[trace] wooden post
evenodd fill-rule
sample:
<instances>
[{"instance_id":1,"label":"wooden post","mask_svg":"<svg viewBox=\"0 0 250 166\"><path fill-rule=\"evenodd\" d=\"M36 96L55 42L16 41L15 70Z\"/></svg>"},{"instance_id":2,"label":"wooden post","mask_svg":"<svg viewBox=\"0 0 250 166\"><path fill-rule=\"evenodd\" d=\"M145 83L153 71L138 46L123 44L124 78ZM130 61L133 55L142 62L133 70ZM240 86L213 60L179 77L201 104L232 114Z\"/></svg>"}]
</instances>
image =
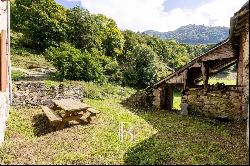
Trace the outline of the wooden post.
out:
<instances>
[{"instance_id":1,"label":"wooden post","mask_svg":"<svg viewBox=\"0 0 250 166\"><path fill-rule=\"evenodd\" d=\"M204 89L207 89L208 85L209 73L209 69L206 63L204 62L202 62L201 70L202 72L203 79Z\"/></svg>"},{"instance_id":2,"label":"wooden post","mask_svg":"<svg viewBox=\"0 0 250 166\"><path fill-rule=\"evenodd\" d=\"M242 43L241 46L241 50L239 54L237 65L237 84L236 82L237 86L243 86L243 74L244 76L243 71L243 67L244 69L243 62L243 56L242 49L243 51L242 47Z\"/></svg>"},{"instance_id":3,"label":"wooden post","mask_svg":"<svg viewBox=\"0 0 250 166\"><path fill-rule=\"evenodd\" d=\"M184 72L183 78L184 88L183 86L183 90L184 92L187 88L187 78L188 70L187 68Z\"/></svg>"},{"instance_id":4,"label":"wooden post","mask_svg":"<svg viewBox=\"0 0 250 166\"><path fill-rule=\"evenodd\" d=\"M167 84L166 86L165 93L166 91L165 99L166 97L165 104L166 102L165 106L165 109L169 111L171 111L173 106L173 90L171 85Z\"/></svg>"},{"instance_id":5,"label":"wooden post","mask_svg":"<svg viewBox=\"0 0 250 166\"><path fill-rule=\"evenodd\" d=\"M8 67L7 58L7 54L6 39L7 39L6 36L7 35L5 30L2 30L0 36L0 91L6 92L5 91L7 90L8 82L8 73L7 69Z\"/></svg>"}]
</instances>

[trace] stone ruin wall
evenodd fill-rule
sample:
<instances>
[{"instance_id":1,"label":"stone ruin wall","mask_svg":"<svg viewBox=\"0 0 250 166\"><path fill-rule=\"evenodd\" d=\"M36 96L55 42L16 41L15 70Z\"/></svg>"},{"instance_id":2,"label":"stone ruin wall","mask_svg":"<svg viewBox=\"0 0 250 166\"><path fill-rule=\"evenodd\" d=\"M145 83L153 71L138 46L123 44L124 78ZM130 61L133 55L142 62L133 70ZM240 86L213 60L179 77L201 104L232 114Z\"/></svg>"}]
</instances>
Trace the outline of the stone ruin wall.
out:
<instances>
[{"instance_id":1,"label":"stone ruin wall","mask_svg":"<svg viewBox=\"0 0 250 166\"><path fill-rule=\"evenodd\" d=\"M123 105L128 107L135 108L151 109L153 106L154 98L155 98L153 93L153 89L151 88L147 88L149 89L144 89L136 92L136 93L131 95L131 96L124 100L122 102Z\"/></svg>"},{"instance_id":2,"label":"stone ruin wall","mask_svg":"<svg viewBox=\"0 0 250 166\"><path fill-rule=\"evenodd\" d=\"M80 87L70 86L63 86L65 85L61 84L58 86L49 86L51 87L45 86L46 85L42 82L18 82L20 83L15 83L15 87L13 91L13 101L12 105L15 106L22 106L35 107L41 105L46 105L51 106L52 103L50 101L53 99L67 99L65 98L77 99L83 101L84 90Z\"/></svg>"},{"instance_id":3,"label":"stone ruin wall","mask_svg":"<svg viewBox=\"0 0 250 166\"><path fill-rule=\"evenodd\" d=\"M247 114L243 111L242 106L243 106L242 99L243 88L235 86L226 86L222 84L218 84L214 85L210 85L206 91L203 87L189 89L182 97L182 103L188 103L188 114L193 114L211 118L226 118L230 120L241 121L246 119ZM158 88L154 89L153 88L149 88L137 92L122 102L124 105L134 108L143 108L149 110L157 110L161 109L163 101L162 88Z\"/></svg>"},{"instance_id":4,"label":"stone ruin wall","mask_svg":"<svg viewBox=\"0 0 250 166\"><path fill-rule=\"evenodd\" d=\"M182 103L187 103L188 105L188 113L197 115L201 115L206 117L215 118L226 118L230 120L232 120L241 121L246 119L246 115L242 108L243 103L242 102L242 89L240 89L235 86L236 87L231 87L223 91L224 90L215 90L211 89L207 91L204 89L197 89L195 88L191 89L185 93L182 98Z\"/></svg>"}]
</instances>

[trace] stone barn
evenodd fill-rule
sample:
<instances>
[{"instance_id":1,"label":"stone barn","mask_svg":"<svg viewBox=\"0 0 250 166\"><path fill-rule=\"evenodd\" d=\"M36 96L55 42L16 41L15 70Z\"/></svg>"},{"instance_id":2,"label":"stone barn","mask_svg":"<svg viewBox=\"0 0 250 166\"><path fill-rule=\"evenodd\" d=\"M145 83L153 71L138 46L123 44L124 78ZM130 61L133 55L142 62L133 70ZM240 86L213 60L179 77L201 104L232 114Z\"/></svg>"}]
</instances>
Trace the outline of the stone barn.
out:
<instances>
[{"instance_id":1,"label":"stone barn","mask_svg":"<svg viewBox=\"0 0 250 166\"><path fill-rule=\"evenodd\" d=\"M182 91L182 97L181 101L182 113L193 113L214 118L225 118L233 120L246 120L247 116L248 102L248 90L249 84L248 80L249 74L249 23L248 19L249 15L249 1L242 8L231 17L229 37L225 40L217 44L205 53L194 59L190 62L164 79L158 82L152 86L138 92L123 102L125 104L132 106L147 107L145 108L155 109L172 110L173 104L173 87L179 87ZM224 84L208 85L208 78L233 65L236 65L237 71L237 78L236 85L229 86ZM203 81L202 85L197 84L197 81Z\"/></svg>"}]
</instances>

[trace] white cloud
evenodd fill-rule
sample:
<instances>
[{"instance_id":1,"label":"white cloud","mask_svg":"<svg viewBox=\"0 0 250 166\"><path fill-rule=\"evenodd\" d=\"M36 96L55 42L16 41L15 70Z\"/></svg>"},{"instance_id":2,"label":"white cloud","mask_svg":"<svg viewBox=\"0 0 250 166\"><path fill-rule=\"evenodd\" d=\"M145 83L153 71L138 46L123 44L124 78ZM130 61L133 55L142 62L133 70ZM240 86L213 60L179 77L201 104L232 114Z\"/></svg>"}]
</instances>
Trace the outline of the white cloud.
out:
<instances>
[{"instance_id":1,"label":"white cloud","mask_svg":"<svg viewBox=\"0 0 250 166\"><path fill-rule=\"evenodd\" d=\"M144 31L150 29L165 32L165 31L174 30L181 26L189 24L193 24L219 26L225 26L229 27L230 23L230 17L232 17L235 12L239 10L246 0L214 0L211 2L204 4L200 6L195 9L185 9L177 8L172 10L168 12L164 11L164 7L163 5L166 0L81 0L83 7L88 9L92 13L101 13L109 17L113 18L121 29L130 29L136 31ZM74 0L67 0L70 1L76 1Z\"/></svg>"}]
</instances>

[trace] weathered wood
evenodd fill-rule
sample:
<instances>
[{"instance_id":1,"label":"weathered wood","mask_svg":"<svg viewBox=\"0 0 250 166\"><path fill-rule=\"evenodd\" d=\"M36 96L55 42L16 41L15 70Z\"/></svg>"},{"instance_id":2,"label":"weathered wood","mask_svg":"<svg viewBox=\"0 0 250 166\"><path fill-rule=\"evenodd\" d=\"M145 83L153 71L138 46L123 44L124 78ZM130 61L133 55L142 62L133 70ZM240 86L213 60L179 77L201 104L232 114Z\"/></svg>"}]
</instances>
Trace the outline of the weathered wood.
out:
<instances>
[{"instance_id":1,"label":"weathered wood","mask_svg":"<svg viewBox=\"0 0 250 166\"><path fill-rule=\"evenodd\" d=\"M184 82L183 90L185 91L187 88L187 80L188 74L188 70L186 69L183 74L183 84Z\"/></svg>"},{"instance_id":2,"label":"weathered wood","mask_svg":"<svg viewBox=\"0 0 250 166\"><path fill-rule=\"evenodd\" d=\"M232 60L230 63L228 62L220 66L212 67L216 69L209 68L209 74L211 74L218 73L218 72L223 70L227 68L232 66L232 65L236 64L236 61L238 60Z\"/></svg>"},{"instance_id":3,"label":"weathered wood","mask_svg":"<svg viewBox=\"0 0 250 166\"><path fill-rule=\"evenodd\" d=\"M168 84L167 83L165 90L166 95L165 108L166 110L171 111L173 106L173 93L172 86Z\"/></svg>"},{"instance_id":4,"label":"weathered wood","mask_svg":"<svg viewBox=\"0 0 250 166\"><path fill-rule=\"evenodd\" d=\"M2 30L0 34L0 91L4 91L4 93L7 89L8 83L8 73L7 69L8 63L7 56L6 39L7 35L5 30Z\"/></svg>"},{"instance_id":5,"label":"weathered wood","mask_svg":"<svg viewBox=\"0 0 250 166\"><path fill-rule=\"evenodd\" d=\"M46 106L41 106L42 109L50 121L51 122L58 122L62 121L62 118L55 112L51 109Z\"/></svg>"},{"instance_id":6,"label":"weathered wood","mask_svg":"<svg viewBox=\"0 0 250 166\"><path fill-rule=\"evenodd\" d=\"M92 114L96 114L101 113L93 108L89 108L86 110Z\"/></svg>"},{"instance_id":7,"label":"weathered wood","mask_svg":"<svg viewBox=\"0 0 250 166\"><path fill-rule=\"evenodd\" d=\"M168 80L167 79L167 83L174 84L183 83L183 75L182 74L184 73L181 73L181 74Z\"/></svg>"},{"instance_id":8,"label":"weathered wood","mask_svg":"<svg viewBox=\"0 0 250 166\"><path fill-rule=\"evenodd\" d=\"M244 59L243 54L241 51L240 53L237 65L237 83L235 83L239 86L243 86L243 67L244 69L243 62L243 57ZM241 48L242 51L242 47L243 47L242 45L240 46Z\"/></svg>"},{"instance_id":9,"label":"weathered wood","mask_svg":"<svg viewBox=\"0 0 250 166\"><path fill-rule=\"evenodd\" d=\"M88 110L86 109L90 108L92 107L88 105L83 103L78 100L70 99L63 99L59 100L52 100L55 104L58 107L63 110L67 111L76 112L74 111Z\"/></svg>"},{"instance_id":10,"label":"weathered wood","mask_svg":"<svg viewBox=\"0 0 250 166\"><path fill-rule=\"evenodd\" d=\"M84 120L88 118L90 115L91 117L91 113L87 111L87 112L83 114L83 115L80 119Z\"/></svg>"},{"instance_id":11,"label":"weathered wood","mask_svg":"<svg viewBox=\"0 0 250 166\"><path fill-rule=\"evenodd\" d=\"M205 56L201 58L201 61L207 61L216 60L220 60L226 58L230 58L235 57L234 53L233 52L230 44L232 44L228 42L228 43L225 44L220 46L220 47L212 51L208 54L210 56Z\"/></svg>"},{"instance_id":12,"label":"weathered wood","mask_svg":"<svg viewBox=\"0 0 250 166\"><path fill-rule=\"evenodd\" d=\"M84 115L82 114L77 114L79 115L75 115L66 117L63 118L63 121L70 121L79 119Z\"/></svg>"},{"instance_id":13,"label":"weathered wood","mask_svg":"<svg viewBox=\"0 0 250 166\"><path fill-rule=\"evenodd\" d=\"M195 63L191 66L188 68L197 67L201 67L201 64L197 62Z\"/></svg>"},{"instance_id":14,"label":"weathered wood","mask_svg":"<svg viewBox=\"0 0 250 166\"><path fill-rule=\"evenodd\" d=\"M206 63L204 62L202 62L201 71L202 71L203 83L205 89L207 89L208 85L209 73L209 69Z\"/></svg>"}]
</instances>

